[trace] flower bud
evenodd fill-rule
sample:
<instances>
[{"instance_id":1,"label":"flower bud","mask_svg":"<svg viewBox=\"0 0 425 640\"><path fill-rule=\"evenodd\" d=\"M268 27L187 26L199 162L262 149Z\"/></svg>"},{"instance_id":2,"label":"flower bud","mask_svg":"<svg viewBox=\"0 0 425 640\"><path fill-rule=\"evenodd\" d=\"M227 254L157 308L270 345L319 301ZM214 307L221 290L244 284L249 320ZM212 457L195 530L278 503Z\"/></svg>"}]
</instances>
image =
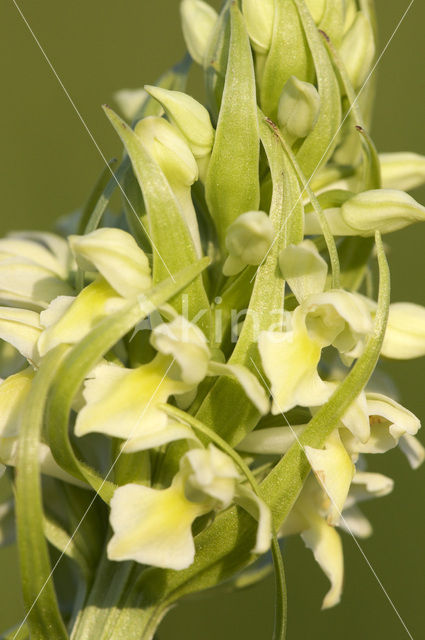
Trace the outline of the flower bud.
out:
<instances>
[{"instance_id":1,"label":"flower bud","mask_svg":"<svg viewBox=\"0 0 425 640\"><path fill-rule=\"evenodd\" d=\"M398 189L406 191L422 186L425 182L425 156L414 153L403 152L397 153L383 153L379 155L380 162L381 166L382 182L384 188Z\"/></svg>"},{"instance_id":2,"label":"flower bud","mask_svg":"<svg viewBox=\"0 0 425 640\"><path fill-rule=\"evenodd\" d=\"M115 92L114 99L124 117L129 121L133 120L139 112L142 106L148 98L147 92L143 89L140 88L136 89L123 89Z\"/></svg>"},{"instance_id":3,"label":"flower bud","mask_svg":"<svg viewBox=\"0 0 425 640\"><path fill-rule=\"evenodd\" d=\"M210 6L201 0L182 0L180 7L183 33L187 48L193 60L202 65L207 51L209 42L218 17L217 12Z\"/></svg>"},{"instance_id":4,"label":"flower bud","mask_svg":"<svg viewBox=\"0 0 425 640\"><path fill-rule=\"evenodd\" d=\"M273 31L274 15L274 0L261 0L261 3L257 0L243 0L242 5L242 9L252 46L257 53L266 53L270 49Z\"/></svg>"},{"instance_id":5,"label":"flower bud","mask_svg":"<svg viewBox=\"0 0 425 640\"><path fill-rule=\"evenodd\" d=\"M320 107L320 97L318 91L312 84L299 80L296 76L291 76L286 83L284 87L279 101L278 112L278 122L280 127L288 133L292 142L299 138L304 138L309 134L317 120Z\"/></svg>"},{"instance_id":6,"label":"flower bud","mask_svg":"<svg viewBox=\"0 0 425 640\"><path fill-rule=\"evenodd\" d=\"M425 220L425 207L416 202L412 197L401 191L385 189L367 191L357 194L345 202L341 208L341 214L344 222L359 235L367 236L372 235L377 229L382 233L389 233L395 231L415 222Z\"/></svg>"},{"instance_id":7,"label":"flower bud","mask_svg":"<svg viewBox=\"0 0 425 640\"><path fill-rule=\"evenodd\" d=\"M352 25L344 37L340 51L341 58L346 67L347 72L352 84L355 89L359 88L365 80L370 70L375 54L375 43L373 29L368 19L362 12L358 12L356 17Z\"/></svg>"},{"instance_id":8,"label":"flower bud","mask_svg":"<svg viewBox=\"0 0 425 640\"><path fill-rule=\"evenodd\" d=\"M120 229L110 228L101 228L83 236L69 235L69 243L72 250L80 267L87 270L97 269L113 288L123 297L132 297L146 290L151 286L150 267L146 256L130 234Z\"/></svg>"},{"instance_id":9,"label":"flower bud","mask_svg":"<svg viewBox=\"0 0 425 640\"><path fill-rule=\"evenodd\" d=\"M186 142L179 132L169 122L162 118L154 116L150 116L139 121L135 128L135 132L145 146L150 154L160 166L171 185L179 184L189 187L195 182L198 176L198 168L194 157Z\"/></svg>"},{"instance_id":10,"label":"flower bud","mask_svg":"<svg viewBox=\"0 0 425 640\"><path fill-rule=\"evenodd\" d=\"M356 17L357 11L356 0L345 0L344 3L344 29L343 27L344 34L350 29Z\"/></svg>"},{"instance_id":11,"label":"flower bud","mask_svg":"<svg viewBox=\"0 0 425 640\"><path fill-rule=\"evenodd\" d=\"M382 355L395 359L409 359L419 357L425 355L425 307L411 303L395 303L390 305L388 322L382 349Z\"/></svg>"},{"instance_id":12,"label":"flower bud","mask_svg":"<svg viewBox=\"0 0 425 640\"><path fill-rule=\"evenodd\" d=\"M172 123L176 126L185 138L195 158L201 158L209 154L212 148L214 140L214 132L207 109L193 98L183 92L168 90L160 87L150 86L146 86L146 91L161 104Z\"/></svg>"},{"instance_id":13,"label":"flower bud","mask_svg":"<svg viewBox=\"0 0 425 640\"><path fill-rule=\"evenodd\" d=\"M262 211L250 211L240 215L230 226L227 231L226 238L226 247L229 252L229 255L223 267L223 271L224 275L229 276L237 274L247 265L256 265L260 264L267 252L273 240L274 230L273 226L267 214Z\"/></svg>"}]
</instances>

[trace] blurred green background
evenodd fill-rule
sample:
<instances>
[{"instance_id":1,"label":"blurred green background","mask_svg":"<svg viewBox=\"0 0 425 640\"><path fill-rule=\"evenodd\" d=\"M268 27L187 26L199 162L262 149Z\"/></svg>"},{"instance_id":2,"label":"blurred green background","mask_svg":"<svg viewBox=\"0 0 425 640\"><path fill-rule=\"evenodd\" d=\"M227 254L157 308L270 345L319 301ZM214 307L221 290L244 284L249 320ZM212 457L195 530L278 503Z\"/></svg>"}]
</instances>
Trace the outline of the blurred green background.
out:
<instances>
[{"instance_id":1,"label":"blurred green background","mask_svg":"<svg viewBox=\"0 0 425 640\"><path fill-rule=\"evenodd\" d=\"M2 128L0 232L16 229L51 227L58 216L77 209L86 198L103 165L100 155L35 43L12 1L3 0L0 28L0 60L3 97L0 106ZM20 1L22 10L107 159L122 151L100 108L100 103L111 101L113 92L122 87L137 87L152 81L184 54L184 43L180 32L177 0L73 0ZM424 613L425 469L412 473L398 450L374 461L374 470L385 472L397 479L393 495L366 505L365 510L372 519L376 533L361 546L414 638L424 637ZM408 636L354 542L345 535L346 583L341 606L326 612L319 611L328 583L299 539L290 540L285 552L289 606L289 640L309 638L381 638L397 640ZM378 92L373 133L380 151L401 150L425 152L423 116L425 91L423 26L425 22L425 3L416 1L384 55L378 69ZM272 579L250 591L186 603L169 614L159 634L161 640L258 639L271 637L273 601ZM425 227L416 227L388 237L393 278L393 301L409 300L425 304ZM22 616L15 549L0 550L0 630L8 627ZM387 368L397 381L403 402L425 421L424 358L413 362L390 363ZM377 0L382 51L408 5L408 0ZM425 203L425 189L413 194Z\"/></svg>"}]
</instances>

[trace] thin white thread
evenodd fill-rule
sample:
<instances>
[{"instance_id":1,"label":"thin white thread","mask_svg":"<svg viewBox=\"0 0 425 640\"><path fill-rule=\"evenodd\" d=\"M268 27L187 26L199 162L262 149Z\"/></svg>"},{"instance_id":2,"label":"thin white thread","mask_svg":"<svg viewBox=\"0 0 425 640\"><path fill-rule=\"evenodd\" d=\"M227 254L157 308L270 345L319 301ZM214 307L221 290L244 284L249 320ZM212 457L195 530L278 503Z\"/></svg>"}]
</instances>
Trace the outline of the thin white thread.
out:
<instances>
[{"instance_id":1,"label":"thin white thread","mask_svg":"<svg viewBox=\"0 0 425 640\"><path fill-rule=\"evenodd\" d=\"M390 604L403 627L411 640L415 640L414 639L390 596L381 581L354 534L340 511L333 498L327 490L320 479L316 476L322 488L332 503L347 531L353 540L385 596ZM268 392L272 398L292 433L296 441L306 456L307 457L304 446L300 441L295 431L290 424L285 414L273 394L264 377L254 361L252 357L250 359Z\"/></svg>"},{"instance_id":2,"label":"thin white thread","mask_svg":"<svg viewBox=\"0 0 425 640\"><path fill-rule=\"evenodd\" d=\"M158 390L162 384L175 361L174 358L169 365L162 378L155 389L151 397L133 427L128 437L125 441L113 462L101 484L85 511L60 555L51 570L49 575L43 584L37 596L23 619L12 640L14 640L17 636L27 620L31 612L52 576L57 567L64 556L89 511L93 505L99 494L122 454L127 444L131 439L144 416L146 412L149 408Z\"/></svg>"},{"instance_id":3,"label":"thin white thread","mask_svg":"<svg viewBox=\"0 0 425 640\"><path fill-rule=\"evenodd\" d=\"M108 168L117 185L134 214L135 217L146 234L152 246L157 253L172 280L175 282L173 275L169 270L165 262L149 234L147 230L142 224L135 210L133 205L116 177L114 172L85 121L75 103L63 83L61 79L49 58L27 20L21 9L17 4L16 0L12 0L13 3L38 47L70 103L78 117L93 143L105 164Z\"/></svg>"},{"instance_id":4,"label":"thin white thread","mask_svg":"<svg viewBox=\"0 0 425 640\"><path fill-rule=\"evenodd\" d=\"M292 209L287 217L282 224L274 238L269 248L255 272L250 281L250 283L254 280L260 268L264 263L266 259L278 238L283 227L286 230L287 225L297 206L318 170L323 160L326 156L334 141L348 117L351 113L366 86L399 29L415 1L416 0L411 0L411 1L407 8L403 14L389 39L372 68L353 102L350 106L335 134L332 138L310 177L304 185L302 190Z\"/></svg>"}]
</instances>

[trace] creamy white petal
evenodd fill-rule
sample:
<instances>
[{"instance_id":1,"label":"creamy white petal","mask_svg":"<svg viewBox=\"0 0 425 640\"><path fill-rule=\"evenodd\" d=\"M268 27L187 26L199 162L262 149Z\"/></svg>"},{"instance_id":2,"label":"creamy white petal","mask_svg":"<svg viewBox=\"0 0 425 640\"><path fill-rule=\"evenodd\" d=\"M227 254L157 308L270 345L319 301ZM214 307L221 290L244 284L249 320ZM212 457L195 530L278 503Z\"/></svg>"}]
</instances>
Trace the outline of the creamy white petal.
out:
<instances>
[{"instance_id":1,"label":"creamy white petal","mask_svg":"<svg viewBox=\"0 0 425 640\"><path fill-rule=\"evenodd\" d=\"M390 304L388 322L382 349L382 355L395 359L409 359L419 357L425 355L425 307L411 303L402 302Z\"/></svg>"},{"instance_id":2,"label":"creamy white petal","mask_svg":"<svg viewBox=\"0 0 425 640\"><path fill-rule=\"evenodd\" d=\"M114 534L107 547L108 558L112 560L134 560L142 564L178 570L186 568L193 562L195 551L191 528L193 521L203 513L202 506L187 500L182 489L178 484L164 490L158 490L135 484L127 484L116 490L111 501L110 521Z\"/></svg>"},{"instance_id":3,"label":"creamy white petal","mask_svg":"<svg viewBox=\"0 0 425 640\"><path fill-rule=\"evenodd\" d=\"M310 240L306 240L297 245L290 245L282 251L279 257L279 263L282 274L299 302L300 303L311 294L322 293L325 287L328 268L326 262L320 255L314 243Z\"/></svg>"},{"instance_id":4,"label":"creamy white petal","mask_svg":"<svg viewBox=\"0 0 425 640\"><path fill-rule=\"evenodd\" d=\"M422 186L425 182L425 157L416 153L406 152L397 152L395 153L381 153L379 156L381 166L382 182L384 188L397 189L407 191Z\"/></svg>"},{"instance_id":5,"label":"creamy white petal","mask_svg":"<svg viewBox=\"0 0 425 640\"><path fill-rule=\"evenodd\" d=\"M10 233L8 237L27 240L38 243L48 248L61 266L63 277L70 271L75 269L76 265L71 252L67 240L56 234L44 231L33 231L23 231Z\"/></svg>"},{"instance_id":6,"label":"creamy white petal","mask_svg":"<svg viewBox=\"0 0 425 640\"><path fill-rule=\"evenodd\" d=\"M287 411L297 405L306 406L320 406L327 400L330 394L326 383L322 381L317 371L317 367L321 356L321 345L310 337L302 324L294 323L295 329L286 333L260 332L258 344L264 370L271 384L273 402L272 413L277 414Z\"/></svg>"},{"instance_id":7,"label":"creamy white petal","mask_svg":"<svg viewBox=\"0 0 425 640\"><path fill-rule=\"evenodd\" d=\"M289 427L274 427L256 430L250 433L235 447L240 451L265 455L269 455L284 454L302 433L307 425L294 425Z\"/></svg>"},{"instance_id":8,"label":"creamy white petal","mask_svg":"<svg viewBox=\"0 0 425 640\"><path fill-rule=\"evenodd\" d=\"M235 378L243 388L247 396L257 408L261 414L265 415L269 410L270 404L265 390L255 375L242 365L234 364L222 364L211 360L208 370L208 375L222 375Z\"/></svg>"},{"instance_id":9,"label":"creamy white petal","mask_svg":"<svg viewBox=\"0 0 425 640\"><path fill-rule=\"evenodd\" d=\"M379 473L357 471L354 476L346 504L347 509L356 503L365 501L377 497L382 497L387 495L392 492L394 486L394 482L391 478Z\"/></svg>"},{"instance_id":10,"label":"creamy white petal","mask_svg":"<svg viewBox=\"0 0 425 640\"><path fill-rule=\"evenodd\" d=\"M363 443L365 443L369 440L371 431L369 417L368 403L367 402L365 393L361 392L351 404L349 408L342 417L341 420L345 427L351 431L351 433Z\"/></svg>"},{"instance_id":11,"label":"creamy white petal","mask_svg":"<svg viewBox=\"0 0 425 640\"><path fill-rule=\"evenodd\" d=\"M6 341L18 350L24 357L33 362L37 360L37 342L41 332L41 328L39 320L39 314L30 310L5 307L0 307L0 338Z\"/></svg>"},{"instance_id":12,"label":"creamy white petal","mask_svg":"<svg viewBox=\"0 0 425 640\"><path fill-rule=\"evenodd\" d=\"M111 311L108 305L111 300L117 301L119 307L125 304L124 298L117 298L117 294L102 277L84 288L76 298L60 297L54 300L48 309L41 314L40 321L46 328L41 335L38 345L39 353L43 355L59 344L75 344L83 338Z\"/></svg>"},{"instance_id":13,"label":"creamy white petal","mask_svg":"<svg viewBox=\"0 0 425 640\"><path fill-rule=\"evenodd\" d=\"M184 480L186 497L192 501L201 503L212 497L216 508L225 508L231 504L235 494L236 483L240 475L232 459L212 444L206 449L200 448L193 449L186 453L181 461L180 472Z\"/></svg>"},{"instance_id":14,"label":"creamy white petal","mask_svg":"<svg viewBox=\"0 0 425 640\"><path fill-rule=\"evenodd\" d=\"M371 536L374 531L370 522L357 506L354 505L349 508L344 509L341 520L337 524L337 526L351 535L353 535L357 538L367 538Z\"/></svg>"},{"instance_id":15,"label":"creamy white petal","mask_svg":"<svg viewBox=\"0 0 425 640\"><path fill-rule=\"evenodd\" d=\"M5 438L16 437L19 433L21 417L32 382L34 375L33 368L29 367L24 370L8 377L0 383L0 437Z\"/></svg>"},{"instance_id":16,"label":"creamy white petal","mask_svg":"<svg viewBox=\"0 0 425 640\"><path fill-rule=\"evenodd\" d=\"M132 236L128 233L120 229L110 228L100 228L84 236L69 236L69 243L79 265L83 268L93 265L107 281L115 291L124 297L132 297L150 288L152 283L151 279L149 262L144 252L140 249Z\"/></svg>"},{"instance_id":17,"label":"creamy white petal","mask_svg":"<svg viewBox=\"0 0 425 640\"><path fill-rule=\"evenodd\" d=\"M323 600L322 607L324 609L332 607L339 603L342 591L344 570L342 545L340 537L334 527L327 524L325 520L313 512L309 512L307 516L309 521L310 528L302 532L301 536L307 547L311 549L317 562L331 582L331 587Z\"/></svg>"},{"instance_id":18,"label":"creamy white petal","mask_svg":"<svg viewBox=\"0 0 425 640\"><path fill-rule=\"evenodd\" d=\"M154 329L151 335L150 341L156 350L166 355L172 356L176 361L179 367L179 372L182 380L187 383L196 385L204 379L207 374L208 365L211 356L205 335L197 326L187 320L182 316L178 316L169 323L162 323Z\"/></svg>"},{"instance_id":19,"label":"creamy white petal","mask_svg":"<svg viewBox=\"0 0 425 640\"><path fill-rule=\"evenodd\" d=\"M97 432L124 439L131 438L135 440L131 443L133 451L138 437L142 444L144 436L162 433L167 423L167 415L158 408L159 404L167 402L170 395L188 390L186 384L172 380L167 377L168 359L158 355L149 363L134 369L128 369L112 364L101 364L94 369L90 378L86 380L83 395L87 403L78 415L75 427L76 436L81 436L91 432Z\"/></svg>"},{"instance_id":20,"label":"creamy white petal","mask_svg":"<svg viewBox=\"0 0 425 640\"><path fill-rule=\"evenodd\" d=\"M337 430L335 430L326 441L324 449L317 449L307 446L305 448L305 452L311 466L319 482L323 488L329 500L328 515L328 523L334 525L339 521L355 470L354 466L342 443Z\"/></svg>"},{"instance_id":21,"label":"creamy white petal","mask_svg":"<svg viewBox=\"0 0 425 640\"><path fill-rule=\"evenodd\" d=\"M47 248L38 242L31 241L30 239L15 237L9 237L0 239L0 255L5 255L16 258L22 258L26 261L50 271L60 277L65 279L68 275L68 271Z\"/></svg>"},{"instance_id":22,"label":"creamy white petal","mask_svg":"<svg viewBox=\"0 0 425 640\"><path fill-rule=\"evenodd\" d=\"M60 295L71 295L73 291L69 284L64 280L60 278L52 271L43 266L39 266L24 258L11 257L0 260L0 290L2 291L1 300L7 300L10 295L17 299L22 298L25 300L30 300L40 307L45 307L55 298Z\"/></svg>"},{"instance_id":23,"label":"creamy white petal","mask_svg":"<svg viewBox=\"0 0 425 640\"><path fill-rule=\"evenodd\" d=\"M401 437L399 444L401 449L406 456L410 465L413 469L417 469L424 462L425 456L425 449L418 439L408 434L406 434Z\"/></svg>"},{"instance_id":24,"label":"creamy white petal","mask_svg":"<svg viewBox=\"0 0 425 640\"><path fill-rule=\"evenodd\" d=\"M164 427L146 432L147 434L131 437L123 443L121 450L125 453L130 453L155 448L174 441L184 439L190 440L194 444L199 444L199 441L190 427L168 419Z\"/></svg>"}]
</instances>

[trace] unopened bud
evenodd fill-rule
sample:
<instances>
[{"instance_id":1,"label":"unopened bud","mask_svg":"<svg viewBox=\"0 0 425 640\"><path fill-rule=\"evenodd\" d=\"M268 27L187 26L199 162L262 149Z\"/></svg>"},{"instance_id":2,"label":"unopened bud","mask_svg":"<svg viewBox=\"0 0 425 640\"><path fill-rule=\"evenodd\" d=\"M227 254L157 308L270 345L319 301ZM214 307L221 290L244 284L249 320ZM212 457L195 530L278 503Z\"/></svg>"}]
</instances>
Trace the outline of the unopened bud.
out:
<instances>
[{"instance_id":1,"label":"unopened bud","mask_svg":"<svg viewBox=\"0 0 425 640\"><path fill-rule=\"evenodd\" d=\"M379 155L380 162L381 166L382 182L384 188L398 189L406 191L422 186L425 182L425 156L414 153L403 152L397 153L383 153Z\"/></svg>"},{"instance_id":2,"label":"unopened bud","mask_svg":"<svg viewBox=\"0 0 425 640\"><path fill-rule=\"evenodd\" d=\"M183 185L189 187L195 182L198 176L198 168L194 157L188 145L182 136L175 127L163 118L154 116L150 116L139 121L135 128L135 132L145 146L147 150L160 166L171 185Z\"/></svg>"},{"instance_id":3,"label":"unopened bud","mask_svg":"<svg viewBox=\"0 0 425 640\"><path fill-rule=\"evenodd\" d=\"M259 265L266 254L273 240L274 230L271 220L265 212L261 211L250 211L242 214L231 224L227 231L226 238L226 245L229 255L223 267L223 271L224 275L229 276L237 274L247 265Z\"/></svg>"},{"instance_id":4,"label":"unopened bud","mask_svg":"<svg viewBox=\"0 0 425 640\"><path fill-rule=\"evenodd\" d=\"M274 15L274 0L243 0L242 5L242 9L252 46L258 53L266 53L270 49L273 31Z\"/></svg>"},{"instance_id":5,"label":"unopened bud","mask_svg":"<svg viewBox=\"0 0 425 640\"><path fill-rule=\"evenodd\" d=\"M320 108L320 97L316 88L310 83L300 80L296 76L291 76L285 84L279 101L278 112L278 122L281 128L288 133L292 142L297 139L306 137L309 134L317 120Z\"/></svg>"},{"instance_id":6,"label":"unopened bud","mask_svg":"<svg viewBox=\"0 0 425 640\"><path fill-rule=\"evenodd\" d=\"M425 220L425 208L407 194L401 191L385 189L372 190L357 194L348 200L342 205L341 210L343 221L360 235L373 235L376 229L382 233L389 233L405 227L412 223Z\"/></svg>"},{"instance_id":7,"label":"unopened bud","mask_svg":"<svg viewBox=\"0 0 425 640\"><path fill-rule=\"evenodd\" d=\"M382 349L382 355L395 359L411 359L425 355L425 308L419 305L411 303L395 303L390 305L388 322Z\"/></svg>"},{"instance_id":8,"label":"unopened bud","mask_svg":"<svg viewBox=\"0 0 425 640\"><path fill-rule=\"evenodd\" d=\"M118 106L124 118L131 122L137 115L148 97L147 92L143 89L123 89L115 92L114 99Z\"/></svg>"},{"instance_id":9,"label":"unopened bud","mask_svg":"<svg viewBox=\"0 0 425 640\"><path fill-rule=\"evenodd\" d=\"M362 12L358 12L352 25L344 37L340 51L340 55L352 84L355 90L362 85L370 71L375 54L375 41L372 26L367 18Z\"/></svg>"},{"instance_id":10,"label":"unopened bud","mask_svg":"<svg viewBox=\"0 0 425 640\"><path fill-rule=\"evenodd\" d=\"M212 148L214 140L214 132L207 109L193 98L182 92L169 90L153 86L146 86L146 91L162 105L169 118L182 134L190 147L192 152L196 158L201 158L209 154Z\"/></svg>"},{"instance_id":11,"label":"unopened bud","mask_svg":"<svg viewBox=\"0 0 425 640\"><path fill-rule=\"evenodd\" d=\"M218 16L217 12L209 5L201 0L182 0L180 7L183 35L189 52L194 61L202 65L208 48L209 41L212 35Z\"/></svg>"}]
</instances>

